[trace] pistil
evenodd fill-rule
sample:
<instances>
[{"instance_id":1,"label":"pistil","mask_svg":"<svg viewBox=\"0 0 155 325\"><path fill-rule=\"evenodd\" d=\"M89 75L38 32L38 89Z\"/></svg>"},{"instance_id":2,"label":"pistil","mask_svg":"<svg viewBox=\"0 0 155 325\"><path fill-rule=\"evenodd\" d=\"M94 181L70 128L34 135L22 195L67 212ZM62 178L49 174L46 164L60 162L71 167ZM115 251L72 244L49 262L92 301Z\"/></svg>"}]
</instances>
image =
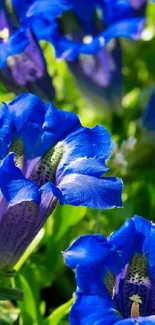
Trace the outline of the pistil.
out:
<instances>
[{"instance_id":1,"label":"pistil","mask_svg":"<svg viewBox=\"0 0 155 325\"><path fill-rule=\"evenodd\" d=\"M133 301L131 308L131 312L130 317L135 318L140 316L139 308L141 303L142 305L142 301L141 299L138 295L134 295L129 298L132 302Z\"/></svg>"}]
</instances>

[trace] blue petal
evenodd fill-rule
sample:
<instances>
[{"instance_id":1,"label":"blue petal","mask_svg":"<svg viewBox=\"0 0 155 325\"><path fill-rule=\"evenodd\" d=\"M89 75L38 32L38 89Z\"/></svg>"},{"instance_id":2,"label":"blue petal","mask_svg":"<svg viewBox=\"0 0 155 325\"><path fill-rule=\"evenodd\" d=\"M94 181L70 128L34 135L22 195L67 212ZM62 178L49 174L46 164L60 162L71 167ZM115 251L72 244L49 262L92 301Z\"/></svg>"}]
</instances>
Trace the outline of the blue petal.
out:
<instances>
[{"instance_id":1,"label":"blue petal","mask_svg":"<svg viewBox=\"0 0 155 325\"><path fill-rule=\"evenodd\" d=\"M60 177L61 175L61 180L65 175L70 174L79 174L88 175L92 176L99 177L108 170L108 168L105 164L103 160L104 159L97 158L99 159L92 158L82 157L84 158L78 157L80 158L73 159L65 168L65 163L64 165L64 169L62 166L62 172L60 173L61 169L60 171L59 166L61 166L61 161L60 163L57 170L57 183L61 182L60 181Z\"/></svg>"},{"instance_id":2,"label":"blue petal","mask_svg":"<svg viewBox=\"0 0 155 325\"><path fill-rule=\"evenodd\" d=\"M155 91L154 91L152 96L151 97L143 114L143 119L142 117L143 122L143 126L149 131L155 131Z\"/></svg>"},{"instance_id":3,"label":"blue petal","mask_svg":"<svg viewBox=\"0 0 155 325\"><path fill-rule=\"evenodd\" d=\"M9 146L11 142L12 138L12 125L11 116L8 110L8 108L6 104L2 104L1 108L0 109L0 159L3 159L6 155L8 152Z\"/></svg>"},{"instance_id":4,"label":"blue petal","mask_svg":"<svg viewBox=\"0 0 155 325\"><path fill-rule=\"evenodd\" d=\"M0 168L0 188L3 195L7 202L12 206L25 201L32 201L39 205L40 202L40 196L38 187L35 183L30 181L24 177L20 169L15 166L14 161L14 154L9 154L3 161Z\"/></svg>"},{"instance_id":5,"label":"blue petal","mask_svg":"<svg viewBox=\"0 0 155 325\"><path fill-rule=\"evenodd\" d=\"M10 0L12 1L12 5L15 12L19 17L20 18L25 15L30 6L32 6L35 1L33 0L26 0L22 1L18 0Z\"/></svg>"},{"instance_id":6,"label":"blue petal","mask_svg":"<svg viewBox=\"0 0 155 325\"><path fill-rule=\"evenodd\" d=\"M82 292L86 294L97 294L106 298L109 299L109 293L107 288L105 284L108 273L107 275L107 270L111 272L112 272L113 275L117 275L120 273L121 269L121 262L120 257L117 252L117 251L112 248L114 247L111 247L105 244L105 251L101 262L96 261L96 259L94 259L93 263L89 265L90 264L83 264L82 262L77 265L76 270L76 278L77 288L78 292Z\"/></svg>"},{"instance_id":7,"label":"blue petal","mask_svg":"<svg viewBox=\"0 0 155 325\"><path fill-rule=\"evenodd\" d=\"M19 30L8 39L8 41L1 44L0 45L0 68L3 68L7 63L7 58L15 54L18 54L23 53L28 44L28 39L24 31L22 30L23 29Z\"/></svg>"},{"instance_id":8,"label":"blue petal","mask_svg":"<svg viewBox=\"0 0 155 325\"><path fill-rule=\"evenodd\" d=\"M111 154L111 137L107 130L101 126L97 126L92 129L82 127L75 132L73 132L66 137L62 144L64 147L64 153L58 167L57 171L57 175L59 182L63 172L67 172L67 169L70 169L70 164L77 159L82 158L100 158L100 164L103 158L103 173L105 169L105 160L109 158ZM101 176L101 167L99 173ZM84 168L81 167L84 173Z\"/></svg>"},{"instance_id":9,"label":"blue petal","mask_svg":"<svg viewBox=\"0 0 155 325\"><path fill-rule=\"evenodd\" d=\"M111 39L116 38L123 37L135 40L139 39L145 23L145 19L143 18L133 18L125 20L115 23L98 36L95 38L93 40L90 44L84 45L79 48L79 53L90 54L94 54L102 48L103 46L111 41Z\"/></svg>"},{"instance_id":10,"label":"blue petal","mask_svg":"<svg viewBox=\"0 0 155 325\"><path fill-rule=\"evenodd\" d=\"M142 249L143 253L147 256L150 276L153 277L155 281L155 224L153 224L149 221L141 217L137 216L136 215L133 219L137 231L143 235L143 244Z\"/></svg>"},{"instance_id":11,"label":"blue petal","mask_svg":"<svg viewBox=\"0 0 155 325\"><path fill-rule=\"evenodd\" d=\"M42 155L56 143L62 139L70 132L80 125L79 119L76 114L56 109L52 104L44 104L39 97L31 94L25 94L18 97L9 104L9 108L12 113L15 125L18 132L17 135L21 137L24 143L24 147L26 158L30 158Z\"/></svg>"},{"instance_id":12,"label":"blue petal","mask_svg":"<svg viewBox=\"0 0 155 325\"><path fill-rule=\"evenodd\" d=\"M105 39L105 42L108 43L112 38L123 37L135 40L139 39L145 23L145 19L143 18L130 18L114 24L107 29L102 35Z\"/></svg>"},{"instance_id":13,"label":"blue petal","mask_svg":"<svg viewBox=\"0 0 155 325\"><path fill-rule=\"evenodd\" d=\"M125 266L130 260L132 256L136 253L143 253L147 256L149 268L150 275L153 276L155 271L155 261L154 263L155 257L155 225L151 224L151 222L143 218L138 216L134 216L131 220L126 221L124 225L119 229L109 236L108 240L110 244L114 246L118 251L121 256L122 260L122 266Z\"/></svg>"},{"instance_id":14,"label":"blue petal","mask_svg":"<svg viewBox=\"0 0 155 325\"><path fill-rule=\"evenodd\" d=\"M46 183L40 187L39 192L42 194L40 195L46 196L49 192L53 194L53 196L54 196L61 199L62 194L61 193L59 189L60 188L58 188L53 184L49 182Z\"/></svg>"},{"instance_id":15,"label":"blue petal","mask_svg":"<svg viewBox=\"0 0 155 325\"><path fill-rule=\"evenodd\" d=\"M30 23L35 23L35 19L38 18L44 19L44 18L50 22L51 22L56 18L60 16L63 12L64 11L69 10L71 7L71 5L67 3L69 1L61 0L52 0L52 2L49 2L49 0L40 0L42 1L35 0L37 1L33 1L32 5L28 7L28 9L26 15L27 19L23 22Z\"/></svg>"},{"instance_id":16,"label":"blue petal","mask_svg":"<svg viewBox=\"0 0 155 325\"><path fill-rule=\"evenodd\" d=\"M27 127L26 123L31 122L31 124L35 126L36 125L41 126L44 122L44 118L46 111L46 105L42 102L40 98L35 95L31 94L22 94L9 103L8 106L9 109L12 114L15 125L17 132L19 132L23 129L26 124ZM37 115L36 113L37 110Z\"/></svg>"},{"instance_id":17,"label":"blue petal","mask_svg":"<svg viewBox=\"0 0 155 325\"><path fill-rule=\"evenodd\" d=\"M122 261L122 267L124 267L129 261L132 256L133 256L134 250L135 234L136 233L134 225L133 220L129 220L125 222L125 224L109 236L108 239L109 243L114 246L117 251L118 249L119 254L121 255Z\"/></svg>"},{"instance_id":18,"label":"blue petal","mask_svg":"<svg viewBox=\"0 0 155 325\"><path fill-rule=\"evenodd\" d=\"M103 11L104 13L103 20L106 26L118 21L122 19L124 20L125 19L133 16L133 11L131 6L128 1L124 0L118 0L116 1L110 0L103 2Z\"/></svg>"},{"instance_id":19,"label":"blue petal","mask_svg":"<svg viewBox=\"0 0 155 325\"><path fill-rule=\"evenodd\" d=\"M117 251L113 250L112 246L108 244L105 237L101 235L86 235L78 238L63 254L64 259L66 264L71 268L76 268L76 279L78 290L78 292L83 292L86 294L96 294L101 295L108 298L109 294L104 284L104 275L106 275L106 270L108 269L116 275L120 272L121 268L120 258Z\"/></svg>"},{"instance_id":20,"label":"blue petal","mask_svg":"<svg viewBox=\"0 0 155 325\"><path fill-rule=\"evenodd\" d=\"M116 325L154 325L155 323L155 316L148 316L146 317L130 318L119 321L113 324Z\"/></svg>"},{"instance_id":21,"label":"blue petal","mask_svg":"<svg viewBox=\"0 0 155 325\"><path fill-rule=\"evenodd\" d=\"M63 256L68 267L75 269L78 264L87 265L93 265L102 263L105 257L108 253L107 238L102 235L86 235L79 237L64 253L63 251Z\"/></svg>"},{"instance_id":22,"label":"blue petal","mask_svg":"<svg viewBox=\"0 0 155 325\"><path fill-rule=\"evenodd\" d=\"M110 269L113 269L113 272L117 274L120 269L120 265L119 262L117 258L118 257L117 252L113 250L113 246L109 243L107 243L107 238L102 235L99 234L95 235L84 235L80 237L65 251L63 253L64 260L68 267L75 269L78 265L82 265L87 267L93 267L104 264L105 259L106 261L106 265L110 264L109 265ZM117 265L113 265L113 267L111 262L109 262L107 258L113 256L113 260L118 261ZM115 258L114 256L115 253Z\"/></svg>"},{"instance_id":23,"label":"blue petal","mask_svg":"<svg viewBox=\"0 0 155 325\"><path fill-rule=\"evenodd\" d=\"M59 42L57 42L58 46L62 42L64 50L64 54L62 55L65 59L72 60L76 59L80 54L87 54L92 55L97 53L98 52L107 44L114 38L118 38L123 37L135 40L139 39L145 23L145 19L143 18L131 18L129 19L123 20L114 24L108 28L103 32L97 36L93 38L93 39L89 44L85 44L73 43L71 42L67 44L68 41L65 42L64 38L60 38ZM67 49L67 45L68 47L68 52Z\"/></svg>"},{"instance_id":24,"label":"blue petal","mask_svg":"<svg viewBox=\"0 0 155 325\"><path fill-rule=\"evenodd\" d=\"M97 178L92 176L86 175L75 174L71 174L64 177L58 186L63 196L62 200L60 200L60 204L70 204L76 206L80 205L89 207L93 208L104 209L108 209L116 207L122 207L121 195L123 186L121 179L116 178L112 177L102 178Z\"/></svg>"},{"instance_id":25,"label":"blue petal","mask_svg":"<svg viewBox=\"0 0 155 325\"><path fill-rule=\"evenodd\" d=\"M104 324L109 325L113 325L119 319L116 314L112 300L105 300L101 298L98 296L93 295L93 296L82 295L78 295L76 301L73 306L70 313L70 324L73 325L102 325Z\"/></svg>"},{"instance_id":26,"label":"blue petal","mask_svg":"<svg viewBox=\"0 0 155 325\"><path fill-rule=\"evenodd\" d=\"M109 293L105 285L104 284L104 276L106 272L105 269L107 265L105 264L97 264L96 266L94 261L94 265L83 265L81 264L77 265L76 270L76 281L78 293L80 292L86 294L94 295L95 294L103 297L109 299ZM109 253L108 258L109 260L110 255ZM104 263L104 262L105 261L101 262Z\"/></svg>"}]
</instances>

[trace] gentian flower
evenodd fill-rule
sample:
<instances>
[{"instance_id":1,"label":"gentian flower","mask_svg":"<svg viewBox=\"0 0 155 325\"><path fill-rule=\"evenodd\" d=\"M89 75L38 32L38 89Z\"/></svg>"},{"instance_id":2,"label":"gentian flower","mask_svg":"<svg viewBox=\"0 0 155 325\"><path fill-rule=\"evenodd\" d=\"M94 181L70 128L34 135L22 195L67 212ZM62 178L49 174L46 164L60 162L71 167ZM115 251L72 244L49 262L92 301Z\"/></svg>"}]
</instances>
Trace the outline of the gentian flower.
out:
<instances>
[{"instance_id":1,"label":"gentian flower","mask_svg":"<svg viewBox=\"0 0 155 325\"><path fill-rule=\"evenodd\" d=\"M63 253L66 264L71 268L76 270L76 277L77 285L76 300L70 312L70 325L104 325L135 325L142 324L147 325L151 325L155 324L155 307L154 303L155 299L154 293L155 279L155 260L154 256L155 244L155 224L139 216L135 216L126 222L123 226L112 234L107 238L101 235L85 235L80 237Z\"/></svg>"},{"instance_id":2,"label":"gentian flower","mask_svg":"<svg viewBox=\"0 0 155 325\"><path fill-rule=\"evenodd\" d=\"M104 208L106 209L122 205L121 201L122 181L114 177L101 177L107 171L106 160L110 157L111 151L111 141L109 133L101 126L97 126L92 129L86 128L82 126L76 114L63 111L57 109L50 103L45 105L37 96L30 94L25 94L18 97L8 104L3 103L0 112L0 214L0 270L6 271L13 267L45 222L48 216L52 213L56 206L58 199L61 204L83 205L94 208Z\"/></svg>"},{"instance_id":3,"label":"gentian flower","mask_svg":"<svg viewBox=\"0 0 155 325\"><path fill-rule=\"evenodd\" d=\"M95 98L95 107L97 104L97 99L105 105L105 98L112 108L120 105L120 99L122 90L121 59L121 48L118 38L124 37L134 40L139 39L144 25L144 19L147 0L143 1L129 0L90 0L81 1L77 0L59 0L49 4L48 0L42 1L34 1L32 5L27 7L27 20L38 39L46 39L54 46L57 57L65 59L69 67L75 76L81 88L87 92L91 97L91 102Z\"/></svg>"},{"instance_id":4,"label":"gentian flower","mask_svg":"<svg viewBox=\"0 0 155 325\"><path fill-rule=\"evenodd\" d=\"M18 261L25 250L34 238L45 222L50 213L53 211L56 205L56 199L52 194L46 191L43 192L37 185L36 183L25 178L19 168L14 165L14 154L10 153L1 163L0 172L0 243L1 241L0 250L0 271L6 272L11 270Z\"/></svg>"},{"instance_id":5,"label":"gentian flower","mask_svg":"<svg viewBox=\"0 0 155 325\"><path fill-rule=\"evenodd\" d=\"M114 177L101 177L108 169L105 163L111 154L111 139L109 133L101 126L97 126L91 129L82 126L76 114L59 110L54 107L51 103L45 104L37 96L30 94L26 94L18 97L7 105L3 103L0 118L1 123L0 138L0 158L4 159L9 152L14 152L16 165L20 168L24 176L28 179L33 181L41 188L45 191L50 191L58 198L61 204L83 205L95 208L104 208L106 209L122 205L121 201L122 181Z\"/></svg>"},{"instance_id":6,"label":"gentian flower","mask_svg":"<svg viewBox=\"0 0 155 325\"><path fill-rule=\"evenodd\" d=\"M0 0L0 78L4 84L8 87L8 89L18 94L25 91L30 91L39 95L46 99L52 100L54 98L55 92L51 79L47 71L46 62L41 48L33 33L31 29L25 29L20 26L20 21L15 14L11 2L9 7L9 2Z\"/></svg>"}]
</instances>

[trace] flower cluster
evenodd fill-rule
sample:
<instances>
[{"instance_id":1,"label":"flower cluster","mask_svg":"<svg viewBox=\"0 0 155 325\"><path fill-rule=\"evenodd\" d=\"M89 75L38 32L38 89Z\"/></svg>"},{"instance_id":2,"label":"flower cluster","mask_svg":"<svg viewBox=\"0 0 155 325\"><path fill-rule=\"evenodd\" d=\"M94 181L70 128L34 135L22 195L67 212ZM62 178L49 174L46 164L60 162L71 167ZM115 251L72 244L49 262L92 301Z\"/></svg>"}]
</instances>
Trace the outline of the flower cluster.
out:
<instances>
[{"instance_id":1,"label":"flower cluster","mask_svg":"<svg viewBox=\"0 0 155 325\"><path fill-rule=\"evenodd\" d=\"M98 125L93 128L84 127L76 114L58 109L51 103L43 102L40 97L46 100L55 98L55 89L49 73L40 40L48 42L53 46L56 58L64 59L79 85L92 102L95 100L95 105L105 107L107 103L112 109L120 107L122 90L122 57L121 38L139 41L145 22L145 14L148 0L0 0L0 80L14 92L22 94L9 103L2 103L0 110L0 274L6 275L10 272L56 207L57 203L88 207L94 209L111 209L115 207L122 207L122 196L123 183L120 178L105 175L108 170L107 163L112 151L112 143L110 133L102 126ZM77 283L76 298L70 312L70 325L155 325L155 259L154 255L155 245L155 224L139 216L135 216L107 238L100 234L87 234L78 238L63 254L66 265L75 270ZM114 166L133 166L125 155L127 151L135 149L136 139L131 135L127 142L123 142L120 152L115 150ZM153 93L143 117L143 126L149 131L154 132L155 128L154 109L155 93ZM116 114L116 122L120 119Z\"/></svg>"},{"instance_id":2,"label":"flower cluster","mask_svg":"<svg viewBox=\"0 0 155 325\"><path fill-rule=\"evenodd\" d=\"M136 325L141 324L150 325L155 324L155 298L154 294L155 276L155 260L154 256L155 234L155 225L139 216L135 216L129 220L119 229L107 238L101 235L87 235L80 237L63 253L66 264L71 268L76 270L76 279L77 283L76 300L70 312L70 324L73 325L100 325L104 324L109 325Z\"/></svg>"},{"instance_id":3,"label":"flower cluster","mask_svg":"<svg viewBox=\"0 0 155 325\"><path fill-rule=\"evenodd\" d=\"M54 209L58 199L61 204L71 204L76 206L81 205L101 209L108 209L117 206L122 206L121 198L122 186L122 181L114 177L101 177L107 171L106 160L111 156L111 139L109 134L101 125L91 129L82 126L79 119L76 114L63 111L55 108L51 103L47 104L43 103L38 96L27 94L18 97L8 104L3 103L0 112L0 157L1 161L0 170L0 188L1 192L0 201L1 216L0 223L1 227L0 234L1 247L0 256L0 268L6 268L14 265L23 251L32 240Z\"/></svg>"},{"instance_id":4,"label":"flower cluster","mask_svg":"<svg viewBox=\"0 0 155 325\"><path fill-rule=\"evenodd\" d=\"M37 94L41 96L46 99L52 100L55 95L55 91L53 86L52 81L48 73L46 63L43 52L33 32L30 28L25 28L21 25L19 16L17 16L14 10L15 1L1 1L0 2L0 78L7 87L12 91L18 94L25 91L29 91Z\"/></svg>"},{"instance_id":5,"label":"flower cluster","mask_svg":"<svg viewBox=\"0 0 155 325\"><path fill-rule=\"evenodd\" d=\"M18 0L14 0L8 2L4 0L5 6L0 5L0 37L1 41L0 50L0 59L1 75L4 81L7 80L12 83L19 84L36 93L38 89L47 97L51 99L54 95L54 90L47 72L45 60L39 44L39 40L45 40L51 43L55 49L56 57L65 59L69 67L75 76L79 84L90 96L93 92L92 100L103 104L107 103L111 107L120 106L120 102L122 90L122 79L121 70L122 66L121 57L121 49L119 38L123 37L135 40L139 39L145 22L145 11L148 0L143 0L137 1L133 0L113 1L95 0L91 1L87 0L83 1L75 0L58 0L54 1L44 0L22 1Z\"/></svg>"}]
</instances>

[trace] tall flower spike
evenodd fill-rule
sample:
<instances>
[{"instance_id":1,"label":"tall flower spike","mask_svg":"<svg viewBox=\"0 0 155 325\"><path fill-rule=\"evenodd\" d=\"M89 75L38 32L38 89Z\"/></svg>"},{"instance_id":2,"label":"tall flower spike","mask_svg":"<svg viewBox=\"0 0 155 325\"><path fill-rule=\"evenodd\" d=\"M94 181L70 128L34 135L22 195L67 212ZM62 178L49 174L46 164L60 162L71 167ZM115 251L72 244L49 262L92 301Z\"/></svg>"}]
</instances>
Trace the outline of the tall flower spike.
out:
<instances>
[{"instance_id":1,"label":"tall flower spike","mask_svg":"<svg viewBox=\"0 0 155 325\"><path fill-rule=\"evenodd\" d=\"M151 325L155 324L155 295L154 291L155 283L155 224L139 216L134 216L132 219L127 221L122 227L107 238L101 235L86 235L78 238L63 254L66 264L71 268L76 270L76 279L77 283L76 300L70 312L70 325L91 325L93 324L100 325L104 324L109 325Z\"/></svg>"},{"instance_id":2,"label":"tall flower spike","mask_svg":"<svg viewBox=\"0 0 155 325\"><path fill-rule=\"evenodd\" d=\"M113 0L103 1L96 0L92 1L87 0L83 1L75 0L55 1L49 4L48 0L42 1L34 1L31 6L27 6L27 24L30 25L35 34L38 39L45 39L52 43L55 49L56 56L65 59L69 67L75 76L79 86L84 90L86 95L88 94L92 103L95 97L95 107L99 102L99 106L104 107L107 102L110 108L119 108L122 90L121 59L121 47L118 38L124 37L135 40L139 39L144 25L144 19L147 0L143 1L118 0L114 1ZM19 0L14 1L17 5Z\"/></svg>"},{"instance_id":3,"label":"tall flower spike","mask_svg":"<svg viewBox=\"0 0 155 325\"><path fill-rule=\"evenodd\" d=\"M0 2L0 78L8 88L18 94L24 91L30 91L39 95L46 99L51 100L54 98L55 91L50 78L48 74L45 59L39 43L36 39L34 34L33 34L32 30L23 28L20 25L20 18L18 18L13 8L13 1L8 1Z\"/></svg>"},{"instance_id":4,"label":"tall flower spike","mask_svg":"<svg viewBox=\"0 0 155 325\"><path fill-rule=\"evenodd\" d=\"M51 103L45 105L37 96L30 94L26 94L18 97L7 105L3 103L1 119L2 120L1 137L4 140L0 149L1 159L6 156L6 151L11 152L15 152L15 160L16 164L21 170L24 176L38 185L42 193L51 193L59 199L60 204L71 204L76 206L81 205L93 208L108 209L118 206L122 206L121 197L122 187L122 183L121 179L113 177L101 177L108 170L106 163L111 154L111 138L108 132L101 126L97 126L91 129L82 126L76 114L56 109ZM6 131L6 125L8 125L8 119L10 129Z\"/></svg>"}]
</instances>

